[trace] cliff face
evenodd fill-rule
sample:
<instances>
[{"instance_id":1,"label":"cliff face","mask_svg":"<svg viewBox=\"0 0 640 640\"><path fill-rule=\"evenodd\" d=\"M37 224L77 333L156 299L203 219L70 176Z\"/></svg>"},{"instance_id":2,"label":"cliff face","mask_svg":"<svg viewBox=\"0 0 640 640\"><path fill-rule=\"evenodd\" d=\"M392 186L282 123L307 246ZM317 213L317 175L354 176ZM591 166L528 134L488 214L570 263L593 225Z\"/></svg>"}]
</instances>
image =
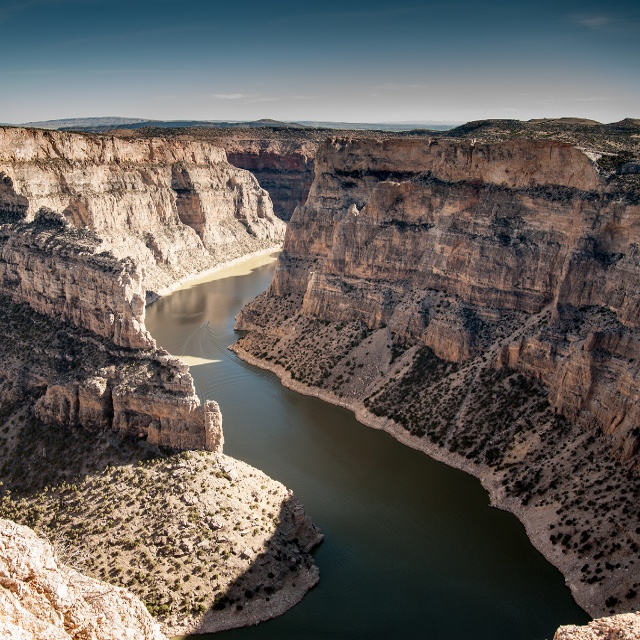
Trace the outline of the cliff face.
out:
<instances>
[{"instance_id":1,"label":"cliff face","mask_svg":"<svg viewBox=\"0 0 640 640\"><path fill-rule=\"evenodd\" d=\"M270 199L251 174L229 165L222 149L205 142L156 139L127 140L119 138L16 128L0 128L0 215L5 221L32 220L42 207L63 214L75 227L94 230L104 242L104 249L112 251L117 257L136 256L136 261L146 270L149 289L163 288L183 277L252 252L272 246L280 241L284 232L284 224L274 216Z\"/></svg>"},{"instance_id":2,"label":"cliff face","mask_svg":"<svg viewBox=\"0 0 640 640\"><path fill-rule=\"evenodd\" d=\"M93 640L162 640L164 637L140 600L128 591L86 576L58 562L50 544L37 536L31 529L6 520L0 520L0 637L24 640L37 640L44 637L50 640L77 640L89 638Z\"/></svg>"},{"instance_id":3,"label":"cliff face","mask_svg":"<svg viewBox=\"0 0 640 640\"><path fill-rule=\"evenodd\" d=\"M39 419L48 424L77 425L98 431L108 427L124 436L144 437L149 442L177 448L197 448L218 451L223 447L220 411L215 401L200 405L187 365L155 348L155 343L144 327L144 282L139 269L131 260L120 260L105 251L92 235L75 229L60 215L41 211L32 223L3 224L0 235L0 296L4 301L2 325L10 339L3 347L5 367L1 400L7 407L35 394L34 412ZM28 314L22 305L28 305L36 314Z\"/></svg>"},{"instance_id":4,"label":"cliff face","mask_svg":"<svg viewBox=\"0 0 640 640\"><path fill-rule=\"evenodd\" d=\"M242 311L236 327L250 332L238 342L237 353L276 372L295 388L353 408L364 422L386 429L402 441L481 477L495 503L514 512L525 522L532 540L565 574L580 604L594 615L637 608L639 578L635 560L639 546L640 390L640 264L637 245L640 238L640 206L628 193L618 191L580 150L564 143L520 141L484 145L443 140L332 140L317 150L315 178L307 202L292 215L271 288Z\"/></svg>"},{"instance_id":5,"label":"cliff face","mask_svg":"<svg viewBox=\"0 0 640 640\"><path fill-rule=\"evenodd\" d=\"M261 187L268 192L273 204L274 213L282 220L289 221L296 206L302 205L306 200L313 180L315 151L318 143L313 141L295 142L263 139L244 140L232 137L228 139L221 138L219 142L226 151L228 160L233 165L251 172L257 179Z\"/></svg>"},{"instance_id":6,"label":"cliff face","mask_svg":"<svg viewBox=\"0 0 640 640\"><path fill-rule=\"evenodd\" d=\"M140 269L131 261L119 261L106 252L96 253L95 241L74 231L64 218L51 212L41 211L34 224L6 227L0 239L0 293L17 302L26 302L36 311L87 329L110 340L117 346L146 349L155 347L155 343L144 327L144 310L145 292Z\"/></svg>"},{"instance_id":7,"label":"cliff face","mask_svg":"<svg viewBox=\"0 0 640 640\"><path fill-rule=\"evenodd\" d=\"M608 190L588 157L573 147L559 143L506 143L482 146L441 141L426 143L403 140L379 142L333 140L318 151L316 179L307 202L294 216L271 291L273 295L303 294L302 314L332 321L363 320L371 329L387 324L394 333L429 346L441 358L460 362L484 350L477 323L495 324L490 317L506 313L536 314L548 306L553 309L554 336L549 331L507 347L502 361L533 374L549 387L552 403L565 415L586 424L597 424L613 435L623 458L638 450L636 398L640 395L640 362L633 357L640 345L637 334L640 323L640 262L637 245L640 235L640 206L626 203ZM602 319L570 332L566 325L589 306L601 309ZM439 292L444 292L453 299L443 307Z\"/></svg>"}]
</instances>

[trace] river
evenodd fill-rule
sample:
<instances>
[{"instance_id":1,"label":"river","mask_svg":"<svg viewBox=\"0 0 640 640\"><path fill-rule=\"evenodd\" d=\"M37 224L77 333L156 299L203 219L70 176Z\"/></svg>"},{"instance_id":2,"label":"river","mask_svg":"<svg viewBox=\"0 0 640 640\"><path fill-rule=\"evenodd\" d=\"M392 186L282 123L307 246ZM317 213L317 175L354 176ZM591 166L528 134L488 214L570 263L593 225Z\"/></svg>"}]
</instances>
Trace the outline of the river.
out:
<instances>
[{"instance_id":1,"label":"river","mask_svg":"<svg viewBox=\"0 0 640 640\"><path fill-rule=\"evenodd\" d=\"M512 515L490 507L488 497L478 480L402 445L385 433L361 425L349 411L284 388L273 374L245 363L226 348L238 338L233 328L235 314L271 283L275 256L261 256L221 271L205 280L192 282L148 307L146 325L160 346L189 362L200 398L216 399L222 408L226 453L258 467L293 490L326 539L314 554L321 573L321 583L285 615L253 627L215 634L216 640L301 640L305 639L386 640L391 638L441 640L549 640L559 624L584 624L589 618L574 602L561 574L531 545L520 522Z\"/></svg>"}]
</instances>

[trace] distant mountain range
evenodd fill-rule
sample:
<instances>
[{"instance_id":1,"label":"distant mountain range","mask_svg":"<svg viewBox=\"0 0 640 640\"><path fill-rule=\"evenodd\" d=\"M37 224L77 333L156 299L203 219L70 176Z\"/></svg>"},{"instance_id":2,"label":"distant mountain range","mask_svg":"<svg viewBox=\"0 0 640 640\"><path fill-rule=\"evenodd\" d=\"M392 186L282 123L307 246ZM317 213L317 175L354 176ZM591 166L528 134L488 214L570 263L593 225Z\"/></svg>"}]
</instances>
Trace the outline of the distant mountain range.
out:
<instances>
[{"instance_id":1,"label":"distant mountain range","mask_svg":"<svg viewBox=\"0 0 640 640\"><path fill-rule=\"evenodd\" d=\"M271 119L262 119L248 122L240 121L156 120L116 117L93 117L89 118L69 118L54 120L29 122L23 123L19 126L61 130L102 132L114 129L138 129L147 127L168 128L245 128L262 127L290 129L325 129L366 130L403 131L416 129L445 130L451 129L462 123L430 122L366 123L355 123L320 121L309 121L283 122Z\"/></svg>"}]
</instances>

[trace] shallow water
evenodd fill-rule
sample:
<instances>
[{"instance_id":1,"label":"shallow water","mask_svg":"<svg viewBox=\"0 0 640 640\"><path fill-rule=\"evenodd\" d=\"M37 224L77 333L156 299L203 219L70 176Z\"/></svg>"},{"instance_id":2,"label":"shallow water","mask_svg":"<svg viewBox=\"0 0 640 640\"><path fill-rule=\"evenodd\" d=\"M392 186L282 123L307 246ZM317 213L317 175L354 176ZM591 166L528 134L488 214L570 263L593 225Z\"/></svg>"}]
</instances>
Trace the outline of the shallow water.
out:
<instances>
[{"instance_id":1,"label":"shallow water","mask_svg":"<svg viewBox=\"0 0 640 640\"><path fill-rule=\"evenodd\" d=\"M539 554L528 541L523 527L513 515L491 508L486 493L475 478L437 462L356 421L351 412L283 388L275 375L244 363L226 348L238 338L232 328L238 311L271 283L274 260L264 256L217 273L206 282L195 282L159 300L147 309L147 327L161 346L189 361L200 397L217 400L222 408L226 453L254 465L292 488L326 538L314 555L321 572L320 584L283 617L252 627L215 634L216 640L273 639L331 639L528 640L550 639L559 624L584 623L589 619L573 600L560 573Z\"/></svg>"}]
</instances>

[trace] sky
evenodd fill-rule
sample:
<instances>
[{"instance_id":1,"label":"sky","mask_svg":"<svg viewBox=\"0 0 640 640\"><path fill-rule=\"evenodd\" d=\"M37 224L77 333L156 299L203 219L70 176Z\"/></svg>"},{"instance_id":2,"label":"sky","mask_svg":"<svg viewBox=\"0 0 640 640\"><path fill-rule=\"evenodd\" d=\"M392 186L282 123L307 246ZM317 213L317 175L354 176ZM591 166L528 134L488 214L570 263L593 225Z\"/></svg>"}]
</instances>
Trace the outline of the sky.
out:
<instances>
[{"instance_id":1,"label":"sky","mask_svg":"<svg viewBox=\"0 0 640 640\"><path fill-rule=\"evenodd\" d=\"M640 2L623 0L521 0L422 2L407 0L355 2L351 0L310 2L285 0L0 0L0 122L11 123L74 117L118 116L155 119L252 120L261 118L357 122L462 122L487 118L586 117L606 123L640 115Z\"/></svg>"}]
</instances>

